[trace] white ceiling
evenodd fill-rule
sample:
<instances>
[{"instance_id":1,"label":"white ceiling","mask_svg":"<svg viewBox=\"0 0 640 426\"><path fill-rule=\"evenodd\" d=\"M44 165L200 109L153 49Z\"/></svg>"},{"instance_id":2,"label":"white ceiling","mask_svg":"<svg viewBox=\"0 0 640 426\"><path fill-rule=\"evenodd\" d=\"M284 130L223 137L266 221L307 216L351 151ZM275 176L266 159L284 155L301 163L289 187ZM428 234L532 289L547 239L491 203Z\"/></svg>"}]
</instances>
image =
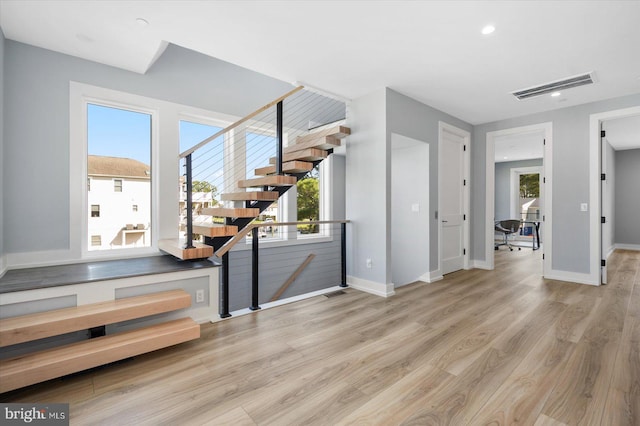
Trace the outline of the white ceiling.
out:
<instances>
[{"instance_id":1,"label":"white ceiling","mask_svg":"<svg viewBox=\"0 0 640 426\"><path fill-rule=\"evenodd\" d=\"M629 117L616 119L605 121L603 124L603 128L606 132L606 138L607 140L615 150L619 150L636 149L640 148L640 115Z\"/></svg>"},{"instance_id":2,"label":"white ceiling","mask_svg":"<svg viewBox=\"0 0 640 426\"><path fill-rule=\"evenodd\" d=\"M141 73L150 68L169 42L290 82L298 81L349 98L355 98L383 87L388 87L471 123L476 124L640 92L640 1L360 1L356 0L334 1L56 1L0 0L0 25L7 38ZM567 90L558 98L544 96L523 101L513 99L512 91L594 70L597 84ZM490 36L481 36L480 29L490 22L498 29ZM150 24L142 27L134 21L141 16Z\"/></svg>"},{"instance_id":3,"label":"white ceiling","mask_svg":"<svg viewBox=\"0 0 640 426\"><path fill-rule=\"evenodd\" d=\"M544 134L537 132L532 133L525 133L502 136L494 138L495 146L494 144L495 160L496 163L503 162L517 161L531 159L543 158L543 144Z\"/></svg>"}]
</instances>

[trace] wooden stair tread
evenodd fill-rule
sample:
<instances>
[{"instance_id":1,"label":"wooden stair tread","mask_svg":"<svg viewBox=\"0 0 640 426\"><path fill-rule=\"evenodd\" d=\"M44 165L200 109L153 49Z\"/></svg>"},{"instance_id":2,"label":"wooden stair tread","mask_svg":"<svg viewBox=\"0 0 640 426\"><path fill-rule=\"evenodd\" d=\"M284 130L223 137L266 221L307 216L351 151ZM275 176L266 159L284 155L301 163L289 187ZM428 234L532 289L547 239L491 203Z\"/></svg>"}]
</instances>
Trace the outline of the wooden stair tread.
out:
<instances>
[{"instance_id":1,"label":"wooden stair tread","mask_svg":"<svg viewBox=\"0 0 640 426\"><path fill-rule=\"evenodd\" d=\"M191 306L191 295L183 290L172 290L162 292L67 308L8 318L0 320L0 346L7 346L90 328L181 309Z\"/></svg>"},{"instance_id":2,"label":"wooden stair tread","mask_svg":"<svg viewBox=\"0 0 640 426\"><path fill-rule=\"evenodd\" d=\"M238 181L238 187L241 188L259 187L268 186L290 186L295 185L297 181L296 177L292 176L278 175L270 175L272 176L261 177L252 179L242 180Z\"/></svg>"},{"instance_id":3,"label":"wooden stair tread","mask_svg":"<svg viewBox=\"0 0 640 426\"><path fill-rule=\"evenodd\" d=\"M259 208L233 208L214 207L210 208L204 208L200 211L202 215L207 215L217 217L246 218L251 218L259 216L260 212Z\"/></svg>"},{"instance_id":4,"label":"wooden stair tread","mask_svg":"<svg viewBox=\"0 0 640 426\"><path fill-rule=\"evenodd\" d=\"M296 144L301 144L313 140L322 138L326 136L330 136L339 139L341 139L351 134L350 128L343 126L335 126L310 133L296 138Z\"/></svg>"},{"instance_id":5,"label":"wooden stair tread","mask_svg":"<svg viewBox=\"0 0 640 426\"><path fill-rule=\"evenodd\" d=\"M321 149L313 148L309 148L302 150L293 152L285 154L283 154L283 163L296 160L309 161L319 161L325 159L328 155L327 151ZM275 164L277 158L273 157L269 159L270 164Z\"/></svg>"},{"instance_id":6,"label":"wooden stair tread","mask_svg":"<svg viewBox=\"0 0 640 426\"><path fill-rule=\"evenodd\" d=\"M238 230L238 226L232 225L219 224L210 222L205 223L193 223L193 232L197 234L205 235L211 237L228 236L232 236L237 234Z\"/></svg>"},{"instance_id":7,"label":"wooden stair tread","mask_svg":"<svg viewBox=\"0 0 640 426\"><path fill-rule=\"evenodd\" d=\"M258 201L273 201L278 200L279 196L278 192L272 191L250 191L246 192L227 193L221 194L221 201L251 201L253 200Z\"/></svg>"},{"instance_id":8,"label":"wooden stair tread","mask_svg":"<svg viewBox=\"0 0 640 426\"><path fill-rule=\"evenodd\" d=\"M310 148L315 148L327 150L329 149L333 149L341 145L340 139L331 136L327 136L318 139L314 139L304 142L294 144L283 149L285 154Z\"/></svg>"},{"instance_id":9,"label":"wooden stair tread","mask_svg":"<svg viewBox=\"0 0 640 426\"><path fill-rule=\"evenodd\" d=\"M313 164L309 162L293 160L282 164L283 173L305 173L313 169ZM268 175L276 173L276 165L271 165L255 169L255 175L259 176L262 175Z\"/></svg>"},{"instance_id":10,"label":"wooden stair tread","mask_svg":"<svg viewBox=\"0 0 640 426\"><path fill-rule=\"evenodd\" d=\"M0 366L0 393L48 380L116 361L195 339L200 338L200 326L190 318L184 318L133 330L96 338L76 343L3 360Z\"/></svg>"},{"instance_id":11,"label":"wooden stair tread","mask_svg":"<svg viewBox=\"0 0 640 426\"><path fill-rule=\"evenodd\" d=\"M194 241L193 244L194 248L186 249L184 247L185 243L185 239L163 239L158 242L159 249L177 258L184 260L202 259L210 257L213 255L213 247L205 244L199 243Z\"/></svg>"}]
</instances>

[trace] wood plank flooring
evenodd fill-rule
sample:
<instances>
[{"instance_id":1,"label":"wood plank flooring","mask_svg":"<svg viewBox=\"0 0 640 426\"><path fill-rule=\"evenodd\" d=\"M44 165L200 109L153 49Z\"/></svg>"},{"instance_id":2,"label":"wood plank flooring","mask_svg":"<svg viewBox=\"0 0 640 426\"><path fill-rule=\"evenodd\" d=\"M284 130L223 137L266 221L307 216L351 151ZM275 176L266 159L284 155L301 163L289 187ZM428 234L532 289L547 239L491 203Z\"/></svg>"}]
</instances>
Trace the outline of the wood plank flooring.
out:
<instances>
[{"instance_id":1,"label":"wood plank flooring","mask_svg":"<svg viewBox=\"0 0 640 426\"><path fill-rule=\"evenodd\" d=\"M435 284L416 283L397 289L396 296L384 299L350 289L340 296L328 298L322 296L201 327L202 339L108 366L1 395L1 402L70 402L71 425L120 424L143 425L352 425L608 425L640 425L640 252L617 251L610 260L608 286L596 287L541 279L541 253L524 250L520 252L496 251L496 271L475 270L454 272Z\"/></svg>"}]
</instances>

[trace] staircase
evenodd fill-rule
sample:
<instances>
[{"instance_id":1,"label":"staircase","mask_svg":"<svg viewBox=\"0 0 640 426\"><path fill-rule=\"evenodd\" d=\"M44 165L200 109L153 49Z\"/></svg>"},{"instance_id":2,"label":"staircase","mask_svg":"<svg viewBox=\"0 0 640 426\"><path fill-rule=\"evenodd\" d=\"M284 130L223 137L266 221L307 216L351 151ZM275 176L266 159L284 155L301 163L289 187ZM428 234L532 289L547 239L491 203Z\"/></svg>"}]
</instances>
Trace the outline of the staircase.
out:
<instances>
[{"instance_id":1,"label":"staircase","mask_svg":"<svg viewBox=\"0 0 640 426\"><path fill-rule=\"evenodd\" d=\"M183 260L204 258L225 253L239 238L233 239L275 201L293 186L319 163L329 156L335 148L340 146L343 138L350 134L350 128L340 125L328 125L295 138L295 143L279 150L279 154L269 159L269 164L255 169L255 178L236 180L237 191L221 193L221 199L227 206L221 207L204 208L198 213L198 221L192 221L191 234L199 234L204 236L204 244L176 239L159 241L159 249ZM187 152L184 157L187 162L187 175L189 175L191 155L195 151L254 115L278 104L278 139L281 147L282 143L282 101L288 94L208 138ZM191 213L191 209L187 206L187 214ZM189 230L189 215L186 222Z\"/></svg>"}]
</instances>

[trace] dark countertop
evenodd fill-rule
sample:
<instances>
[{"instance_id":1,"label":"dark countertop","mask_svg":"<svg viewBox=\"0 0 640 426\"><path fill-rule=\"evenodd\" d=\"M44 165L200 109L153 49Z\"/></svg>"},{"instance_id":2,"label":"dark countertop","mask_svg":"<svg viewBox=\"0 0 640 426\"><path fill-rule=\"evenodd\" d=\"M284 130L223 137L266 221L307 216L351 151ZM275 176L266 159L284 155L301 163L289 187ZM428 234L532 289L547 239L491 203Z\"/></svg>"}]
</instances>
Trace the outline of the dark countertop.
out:
<instances>
[{"instance_id":1,"label":"dark countertop","mask_svg":"<svg viewBox=\"0 0 640 426\"><path fill-rule=\"evenodd\" d=\"M146 257L116 260L99 261L32 268L8 270L0 279L0 294L5 293L84 283L166 273L215 267L219 265L209 260L197 260L183 261L168 255Z\"/></svg>"}]
</instances>

